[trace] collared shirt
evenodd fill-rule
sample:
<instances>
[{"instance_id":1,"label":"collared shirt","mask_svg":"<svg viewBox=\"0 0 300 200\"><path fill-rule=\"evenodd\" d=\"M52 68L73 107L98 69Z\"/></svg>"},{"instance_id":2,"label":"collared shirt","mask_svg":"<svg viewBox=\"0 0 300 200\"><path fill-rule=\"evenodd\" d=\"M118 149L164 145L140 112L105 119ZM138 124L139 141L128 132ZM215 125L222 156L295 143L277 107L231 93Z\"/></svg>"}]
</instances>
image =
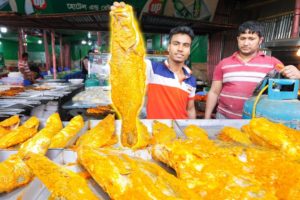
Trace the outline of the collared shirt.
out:
<instances>
[{"instance_id":1,"label":"collared shirt","mask_svg":"<svg viewBox=\"0 0 300 200\"><path fill-rule=\"evenodd\" d=\"M235 52L233 55L222 60L216 67L214 71L213 80L216 81L222 81L223 84L221 92L219 97L217 110L226 117L233 119L241 119L242 117L243 107L246 100L252 95L253 91L259 82L265 77L267 73L274 69L277 64L282 64L278 59L266 55L262 52L258 52L256 56L249 61L245 62L241 61L237 56L239 52Z\"/></svg>"},{"instance_id":2,"label":"collared shirt","mask_svg":"<svg viewBox=\"0 0 300 200\"><path fill-rule=\"evenodd\" d=\"M196 89L196 79L191 74L191 70L187 66L183 66L183 71L185 75L184 80L179 80L178 76L168 68L167 62L158 63L147 60L147 80L148 84L147 93L147 119L188 119L187 108L188 101L194 98Z\"/></svg>"}]
</instances>

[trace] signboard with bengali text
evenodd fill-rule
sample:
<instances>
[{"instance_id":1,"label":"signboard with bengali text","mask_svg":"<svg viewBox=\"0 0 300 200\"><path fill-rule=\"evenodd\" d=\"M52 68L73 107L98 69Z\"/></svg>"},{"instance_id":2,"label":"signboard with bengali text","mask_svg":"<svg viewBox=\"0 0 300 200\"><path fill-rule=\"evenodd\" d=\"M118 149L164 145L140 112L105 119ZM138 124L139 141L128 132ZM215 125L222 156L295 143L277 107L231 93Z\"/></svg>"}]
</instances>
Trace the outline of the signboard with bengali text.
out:
<instances>
[{"instance_id":1,"label":"signboard with bengali text","mask_svg":"<svg viewBox=\"0 0 300 200\"><path fill-rule=\"evenodd\" d=\"M97 11L108 11L115 0L47 0L0 0L0 11L10 11L17 12L21 14L29 15L34 14L43 14L66 13L78 12ZM219 0L137 0L125 0L125 2L133 6L139 16L142 13L148 13L156 15L161 15L192 19L202 19L207 20L211 19L214 14L218 1Z\"/></svg>"}]
</instances>

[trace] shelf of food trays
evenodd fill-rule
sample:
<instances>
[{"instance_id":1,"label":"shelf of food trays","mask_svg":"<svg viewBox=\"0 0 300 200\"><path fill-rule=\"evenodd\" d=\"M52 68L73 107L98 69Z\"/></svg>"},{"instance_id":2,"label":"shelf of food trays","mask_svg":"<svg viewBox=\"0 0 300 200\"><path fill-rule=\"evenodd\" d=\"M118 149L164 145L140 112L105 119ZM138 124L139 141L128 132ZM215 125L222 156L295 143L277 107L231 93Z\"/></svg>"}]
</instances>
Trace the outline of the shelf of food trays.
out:
<instances>
[{"instance_id":1,"label":"shelf of food trays","mask_svg":"<svg viewBox=\"0 0 300 200\"><path fill-rule=\"evenodd\" d=\"M91 108L99 106L106 106L112 104L111 97L111 88L108 86L100 86L98 87L89 87L85 88L85 90L77 94L73 97L71 101L66 102L62 107L63 109L67 109L86 108Z\"/></svg>"}]
</instances>

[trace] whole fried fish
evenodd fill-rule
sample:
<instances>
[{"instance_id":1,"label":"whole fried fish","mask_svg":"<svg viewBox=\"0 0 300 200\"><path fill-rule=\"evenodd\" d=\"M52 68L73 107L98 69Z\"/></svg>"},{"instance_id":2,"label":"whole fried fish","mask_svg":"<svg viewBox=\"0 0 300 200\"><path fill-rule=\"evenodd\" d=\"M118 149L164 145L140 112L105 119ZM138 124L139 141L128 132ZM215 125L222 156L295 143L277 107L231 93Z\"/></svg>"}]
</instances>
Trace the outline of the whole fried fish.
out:
<instances>
[{"instance_id":1,"label":"whole fried fish","mask_svg":"<svg viewBox=\"0 0 300 200\"><path fill-rule=\"evenodd\" d=\"M110 47L111 55L110 66L111 72L110 79L112 90L111 88L111 93L113 105L114 108L117 112L122 121L122 125L121 142L123 146L130 147L145 146L145 143L138 140L144 140L148 142L149 137L147 137L148 133L147 131L139 121L138 116L143 103L145 91L146 77L146 63L144 62L145 50L143 39L136 20L135 19L132 7L126 4L124 7L118 7L110 12L111 26L111 36Z\"/></svg>"}]
</instances>

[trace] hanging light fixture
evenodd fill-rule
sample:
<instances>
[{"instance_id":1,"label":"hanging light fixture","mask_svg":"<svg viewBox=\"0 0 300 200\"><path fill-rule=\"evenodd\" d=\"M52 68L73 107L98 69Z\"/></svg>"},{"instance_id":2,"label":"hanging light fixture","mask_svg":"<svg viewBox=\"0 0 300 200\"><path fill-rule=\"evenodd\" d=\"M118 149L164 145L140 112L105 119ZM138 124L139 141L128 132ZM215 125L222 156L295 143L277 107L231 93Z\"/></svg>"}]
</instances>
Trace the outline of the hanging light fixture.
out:
<instances>
[{"instance_id":1,"label":"hanging light fixture","mask_svg":"<svg viewBox=\"0 0 300 200\"><path fill-rule=\"evenodd\" d=\"M82 40L81 43L82 44L84 45L87 44L86 40Z\"/></svg>"},{"instance_id":2,"label":"hanging light fixture","mask_svg":"<svg viewBox=\"0 0 300 200\"><path fill-rule=\"evenodd\" d=\"M5 27L0 27L0 31L3 33L6 33L7 32L7 28Z\"/></svg>"}]
</instances>

